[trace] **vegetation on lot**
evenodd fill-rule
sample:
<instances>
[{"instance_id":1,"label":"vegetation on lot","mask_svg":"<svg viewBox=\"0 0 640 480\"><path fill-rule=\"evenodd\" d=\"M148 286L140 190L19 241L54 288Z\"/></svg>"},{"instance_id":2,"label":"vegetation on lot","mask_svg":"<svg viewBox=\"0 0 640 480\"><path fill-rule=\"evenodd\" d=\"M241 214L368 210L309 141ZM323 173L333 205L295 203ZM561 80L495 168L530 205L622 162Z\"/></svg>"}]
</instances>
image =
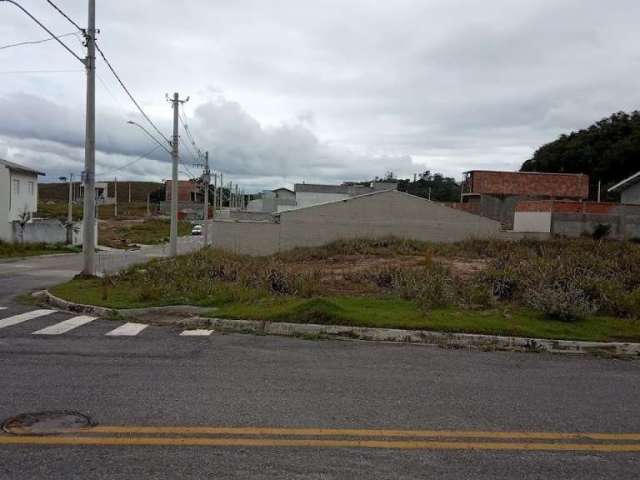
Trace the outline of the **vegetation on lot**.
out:
<instances>
[{"instance_id":1,"label":"vegetation on lot","mask_svg":"<svg viewBox=\"0 0 640 480\"><path fill-rule=\"evenodd\" d=\"M120 248L125 247L131 244L139 244L148 245L164 243L169 241L170 231L170 221L167 219L151 218L144 220L136 220L116 222L111 222L100 225L100 230L99 234L100 244L116 248ZM185 221L178 222L178 235L189 235L192 227L190 223Z\"/></svg>"},{"instance_id":2,"label":"vegetation on lot","mask_svg":"<svg viewBox=\"0 0 640 480\"><path fill-rule=\"evenodd\" d=\"M147 207L145 202L134 202L130 203L122 203L118 205L118 217L115 217L115 212L114 205L98 205L98 218L103 220L108 219L145 218L147 211ZM38 203L37 216L41 218L53 218L65 221L68 217L68 203L61 201L56 202L50 201L46 202L42 201ZM72 209L73 220L78 221L82 220L83 210L82 204L74 203ZM157 212L157 205L151 205L151 212Z\"/></svg>"},{"instance_id":3,"label":"vegetation on lot","mask_svg":"<svg viewBox=\"0 0 640 480\"><path fill-rule=\"evenodd\" d=\"M507 242L477 240L445 245L391 239L338 241L323 247L298 249L267 257L252 257L209 249L171 259L156 259L100 280L76 281L56 287L55 293L74 301L121 308L188 303L221 308L216 315L238 318L392 327L598 340L640 340L640 245L587 239Z\"/></svg>"},{"instance_id":4,"label":"vegetation on lot","mask_svg":"<svg viewBox=\"0 0 640 480\"><path fill-rule=\"evenodd\" d=\"M23 257L43 255L59 253L76 253L82 250L80 247L67 245L60 243L49 244L41 243L9 243L0 241L0 258L19 258Z\"/></svg>"}]
</instances>

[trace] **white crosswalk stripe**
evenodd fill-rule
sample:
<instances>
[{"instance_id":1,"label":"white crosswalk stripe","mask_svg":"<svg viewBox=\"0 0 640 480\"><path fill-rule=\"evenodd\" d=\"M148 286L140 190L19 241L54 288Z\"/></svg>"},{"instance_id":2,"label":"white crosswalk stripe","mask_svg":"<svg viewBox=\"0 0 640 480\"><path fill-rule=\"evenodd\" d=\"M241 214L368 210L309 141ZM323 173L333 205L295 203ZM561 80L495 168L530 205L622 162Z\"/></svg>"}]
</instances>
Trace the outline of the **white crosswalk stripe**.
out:
<instances>
[{"instance_id":1,"label":"white crosswalk stripe","mask_svg":"<svg viewBox=\"0 0 640 480\"><path fill-rule=\"evenodd\" d=\"M8 307L4 307L0 306L0 310L6 310L7 308Z\"/></svg>"},{"instance_id":2,"label":"white crosswalk stripe","mask_svg":"<svg viewBox=\"0 0 640 480\"><path fill-rule=\"evenodd\" d=\"M213 331L214 330L198 329L194 329L192 330L187 330L184 331L179 335L184 336L210 336Z\"/></svg>"},{"instance_id":3,"label":"white crosswalk stripe","mask_svg":"<svg viewBox=\"0 0 640 480\"><path fill-rule=\"evenodd\" d=\"M44 309L36 310L19 314L12 316L6 318L0 319L0 329L3 328L19 324L23 322L47 315L51 314L56 312L56 310Z\"/></svg>"},{"instance_id":4,"label":"white crosswalk stripe","mask_svg":"<svg viewBox=\"0 0 640 480\"><path fill-rule=\"evenodd\" d=\"M135 336L149 326L146 324L134 323L126 323L105 334L108 336Z\"/></svg>"},{"instance_id":5,"label":"white crosswalk stripe","mask_svg":"<svg viewBox=\"0 0 640 480\"><path fill-rule=\"evenodd\" d=\"M76 316L40 330L32 333L38 335L57 335L62 334L93 321L97 318L96 317L86 316Z\"/></svg>"}]
</instances>

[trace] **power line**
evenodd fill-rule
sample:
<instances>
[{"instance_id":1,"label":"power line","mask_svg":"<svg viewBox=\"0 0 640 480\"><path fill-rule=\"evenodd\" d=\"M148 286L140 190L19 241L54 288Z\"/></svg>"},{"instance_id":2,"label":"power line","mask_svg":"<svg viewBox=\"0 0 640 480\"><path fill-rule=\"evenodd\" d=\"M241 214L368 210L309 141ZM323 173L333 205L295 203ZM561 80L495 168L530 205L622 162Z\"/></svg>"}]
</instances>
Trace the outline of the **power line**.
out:
<instances>
[{"instance_id":1,"label":"power line","mask_svg":"<svg viewBox=\"0 0 640 480\"><path fill-rule=\"evenodd\" d=\"M105 176L122 170L128 167L141 160L146 158L160 148L160 145L155 145L151 150L140 156L134 160L109 171L101 173L96 176Z\"/></svg>"},{"instance_id":2,"label":"power line","mask_svg":"<svg viewBox=\"0 0 640 480\"><path fill-rule=\"evenodd\" d=\"M31 45L40 44L51 41L56 39L54 37L50 37L45 39L32 41L26 41L0 46L0 50L26 45ZM71 32L63 34L57 36L58 39L78 34L75 32Z\"/></svg>"},{"instance_id":3,"label":"power line","mask_svg":"<svg viewBox=\"0 0 640 480\"><path fill-rule=\"evenodd\" d=\"M106 57L102 50L96 42L95 46L97 50L100 54L105 63L120 85L141 114L153 128L167 143L171 143L169 139L165 136L153 122L135 99L124 83L119 76L109 61Z\"/></svg>"},{"instance_id":4,"label":"power line","mask_svg":"<svg viewBox=\"0 0 640 480\"><path fill-rule=\"evenodd\" d=\"M74 26L80 31L84 34L86 33L86 29L84 29L81 27L66 14L57 6L51 1L47 0L47 2L65 18Z\"/></svg>"}]
</instances>

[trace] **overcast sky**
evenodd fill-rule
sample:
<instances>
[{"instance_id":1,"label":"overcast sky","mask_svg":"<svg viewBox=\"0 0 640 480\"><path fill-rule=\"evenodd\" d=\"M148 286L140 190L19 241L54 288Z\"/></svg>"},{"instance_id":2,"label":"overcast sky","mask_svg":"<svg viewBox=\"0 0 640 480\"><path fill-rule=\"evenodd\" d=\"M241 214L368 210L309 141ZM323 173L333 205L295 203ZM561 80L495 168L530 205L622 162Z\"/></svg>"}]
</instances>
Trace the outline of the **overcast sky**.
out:
<instances>
[{"instance_id":1,"label":"overcast sky","mask_svg":"<svg viewBox=\"0 0 640 480\"><path fill-rule=\"evenodd\" d=\"M537 147L619 110L635 110L640 102L640 51L637 32L640 21L640 2L633 0L397 0L391 2L303 0L190 0L183 2L164 0L96 1L100 45L135 97L167 136L171 133L171 112L164 93L191 96L183 112L198 147L209 150L213 168L251 191L307 181L332 182L368 179L391 170L401 177L428 169L457 177L469 169L518 169ZM49 179L83 169L85 77L80 63L54 42L0 49L0 156L47 172ZM168 156L160 148L143 160L134 161L154 147L154 143L126 120L144 122L102 62L98 60L97 103L97 173L100 178L160 180L171 176ZM14 6L0 2L0 45L46 38L46 34ZM75 29L43 0L20 0L21 4L59 35ZM57 4L79 23L86 25L86 0L57 0ZM184 169L197 173L188 150L182 146ZM63 40L83 57L80 40L68 35Z\"/></svg>"}]
</instances>

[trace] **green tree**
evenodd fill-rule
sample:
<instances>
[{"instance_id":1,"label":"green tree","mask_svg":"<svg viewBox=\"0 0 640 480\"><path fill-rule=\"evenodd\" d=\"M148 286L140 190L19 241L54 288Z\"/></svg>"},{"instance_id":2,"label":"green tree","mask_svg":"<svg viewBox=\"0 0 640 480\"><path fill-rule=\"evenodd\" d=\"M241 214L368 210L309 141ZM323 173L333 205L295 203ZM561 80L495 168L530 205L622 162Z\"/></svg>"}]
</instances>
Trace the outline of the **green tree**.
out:
<instances>
[{"instance_id":1,"label":"green tree","mask_svg":"<svg viewBox=\"0 0 640 480\"><path fill-rule=\"evenodd\" d=\"M586 129L562 135L556 140L541 147L534 153L533 157L522 164L521 171L584 173L590 176L590 190L592 199L597 195L598 180L603 184L603 195L607 188L640 170L640 112L635 111L631 113L620 112L603 119Z\"/></svg>"}]
</instances>

